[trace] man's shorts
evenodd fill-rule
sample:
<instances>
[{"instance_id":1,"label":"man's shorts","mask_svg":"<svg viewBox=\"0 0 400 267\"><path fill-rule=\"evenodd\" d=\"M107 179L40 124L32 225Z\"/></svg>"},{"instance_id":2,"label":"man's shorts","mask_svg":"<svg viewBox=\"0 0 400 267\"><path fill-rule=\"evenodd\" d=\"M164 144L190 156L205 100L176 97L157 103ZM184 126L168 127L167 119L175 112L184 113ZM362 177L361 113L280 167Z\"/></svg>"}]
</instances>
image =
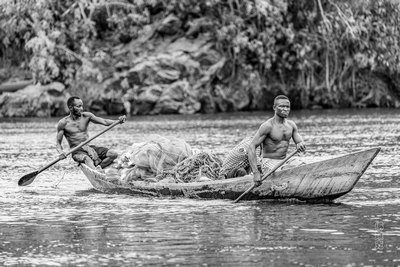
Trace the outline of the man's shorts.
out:
<instances>
[{"instance_id":1,"label":"man's shorts","mask_svg":"<svg viewBox=\"0 0 400 267\"><path fill-rule=\"evenodd\" d=\"M88 156L92 159L95 166L99 165L107 156L108 148L91 145L85 145L73 153L72 152L72 157L74 161L81 163L85 162L85 157Z\"/></svg>"}]
</instances>

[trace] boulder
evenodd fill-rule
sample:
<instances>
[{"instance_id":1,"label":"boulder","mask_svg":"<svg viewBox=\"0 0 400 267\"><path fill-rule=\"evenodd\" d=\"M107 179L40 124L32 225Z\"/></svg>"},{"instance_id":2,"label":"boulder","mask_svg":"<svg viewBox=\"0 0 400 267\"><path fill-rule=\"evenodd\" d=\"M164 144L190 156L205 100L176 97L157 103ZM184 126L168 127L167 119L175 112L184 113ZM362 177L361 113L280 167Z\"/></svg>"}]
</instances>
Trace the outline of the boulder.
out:
<instances>
[{"instance_id":1,"label":"boulder","mask_svg":"<svg viewBox=\"0 0 400 267\"><path fill-rule=\"evenodd\" d=\"M202 32L205 32L213 28L213 22L210 18L206 17L199 17L201 18L194 19L188 22L186 26L188 27L188 29L185 34L188 37L197 35Z\"/></svg>"},{"instance_id":2,"label":"boulder","mask_svg":"<svg viewBox=\"0 0 400 267\"><path fill-rule=\"evenodd\" d=\"M171 14L166 17L166 18L162 20L160 24L157 28L157 32L163 34L169 35L173 35L179 33L181 30L181 25L182 23L179 18L175 16L172 14Z\"/></svg>"},{"instance_id":3,"label":"boulder","mask_svg":"<svg viewBox=\"0 0 400 267\"><path fill-rule=\"evenodd\" d=\"M133 92L133 105L132 103L133 108L132 113L135 115L144 115L151 114L153 109L155 105L159 99L162 93L164 86L163 86L156 84L154 85L142 87L136 90L136 92Z\"/></svg>"},{"instance_id":4,"label":"boulder","mask_svg":"<svg viewBox=\"0 0 400 267\"><path fill-rule=\"evenodd\" d=\"M130 66L123 65L124 68L116 68L112 78L103 82L103 89L100 88L104 108L110 106L109 102L113 102L115 107L106 109L108 113L124 108L128 115L163 114L190 114L200 112L211 113L221 111L235 111L261 107L264 100L263 90L260 75L248 66L232 68L233 62L223 56L217 49L214 42L204 35L199 35L194 39L189 39L194 35L172 39L167 37L163 43L152 42L155 46L150 49L146 43L139 49L140 45L136 42L132 48ZM162 33L174 34L173 25L178 22L173 16L166 19Z\"/></svg>"},{"instance_id":5,"label":"boulder","mask_svg":"<svg viewBox=\"0 0 400 267\"><path fill-rule=\"evenodd\" d=\"M200 102L196 98L194 94L188 81L184 80L182 81L178 81L172 84L166 86L156 104L154 108L152 113L157 114L193 114L200 110L201 106Z\"/></svg>"},{"instance_id":6,"label":"boulder","mask_svg":"<svg viewBox=\"0 0 400 267\"><path fill-rule=\"evenodd\" d=\"M183 38L179 38L173 42L168 44L165 49L164 51L171 54L175 52L183 52L181 51L188 53L195 53L199 51L209 42L209 38L202 37L195 39L188 39L184 37Z\"/></svg>"},{"instance_id":7,"label":"boulder","mask_svg":"<svg viewBox=\"0 0 400 267\"><path fill-rule=\"evenodd\" d=\"M45 117L66 115L68 113L68 109L66 105L66 99L71 96L65 89L65 85L55 82L47 85L36 84L28 86L14 93L7 93L0 95L0 116L5 117Z\"/></svg>"}]
</instances>

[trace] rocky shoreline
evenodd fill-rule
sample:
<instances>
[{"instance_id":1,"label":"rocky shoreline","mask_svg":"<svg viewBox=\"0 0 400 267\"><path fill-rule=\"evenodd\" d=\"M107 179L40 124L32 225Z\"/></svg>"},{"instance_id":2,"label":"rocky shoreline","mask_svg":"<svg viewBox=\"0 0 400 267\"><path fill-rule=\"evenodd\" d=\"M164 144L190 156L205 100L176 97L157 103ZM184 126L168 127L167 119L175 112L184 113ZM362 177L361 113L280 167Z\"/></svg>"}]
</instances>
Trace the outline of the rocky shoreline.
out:
<instances>
[{"instance_id":1,"label":"rocky shoreline","mask_svg":"<svg viewBox=\"0 0 400 267\"><path fill-rule=\"evenodd\" d=\"M225 68L227 59L214 48L214 43L203 36L195 39L181 38L175 40L167 39L150 49L142 47L144 43L132 43L126 47L115 49L116 58L127 53L137 55L129 64L122 60L113 67L112 76L106 79L100 83L94 80L77 80L73 90L58 82L54 82L47 85L33 84L15 92L6 92L0 95L0 117L20 117L31 116L35 117L58 116L68 112L65 102L70 95L78 95L83 99L88 110L108 115L121 114L136 115L177 114L208 113L262 109L266 106L260 100L266 99L262 94L261 80L257 71L249 70L236 70L237 77L232 79L232 74Z\"/></svg>"}]
</instances>

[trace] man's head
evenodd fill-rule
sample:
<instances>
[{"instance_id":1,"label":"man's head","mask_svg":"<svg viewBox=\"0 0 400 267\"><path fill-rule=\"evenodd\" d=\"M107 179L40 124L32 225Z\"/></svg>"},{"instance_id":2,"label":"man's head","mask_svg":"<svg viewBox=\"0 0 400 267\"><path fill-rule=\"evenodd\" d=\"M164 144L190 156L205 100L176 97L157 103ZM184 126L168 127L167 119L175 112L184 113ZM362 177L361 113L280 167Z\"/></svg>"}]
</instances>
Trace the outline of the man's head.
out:
<instances>
[{"instance_id":1,"label":"man's head","mask_svg":"<svg viewBox=\"0 0 400 267\"><path fill-rule=\"evenodd\" d=\"M82 100L79 97L75 96L71 96L67 101L67 105L72 115L79 116L81 116L81 114L83 111L83 104Z\"/></svg>"},{"instance_id":2,"label":"man's head","mask_svg":"<svg viewBox=\"0 0 400 267\"><path fill-rule=\"evenodd\" d=\"M273 108L275 112L276 115L282 118L287 118L289 114L290 110L290 100L284 95L278 95L274 100L274 104Z\"/></svg>"}]
</instances>

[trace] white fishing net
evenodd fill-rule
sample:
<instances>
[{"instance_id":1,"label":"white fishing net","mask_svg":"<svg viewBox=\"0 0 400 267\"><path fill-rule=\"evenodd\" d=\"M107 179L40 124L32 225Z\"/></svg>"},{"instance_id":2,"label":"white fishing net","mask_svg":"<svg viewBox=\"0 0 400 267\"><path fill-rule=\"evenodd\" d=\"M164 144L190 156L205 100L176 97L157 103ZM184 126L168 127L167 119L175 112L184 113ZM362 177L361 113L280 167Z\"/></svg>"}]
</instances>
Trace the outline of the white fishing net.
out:
<instances>
[{"instance_id":1,"label":"white fishing net","mask_svg":"<svg viewBox=\"0 0 400 267\"><path fill-rule=\"evenodd\" d=\"M107 180L116 180L125 184L131 181L146 181L153 182L182 183L215 180L219 179L218 174L223 162L214 154L202 151L193 150L185 140L173 137L165 137L158 135L150 135L147 141L134 144L121 154L116 164L113 167L105 169Z\"/></svg>"},{"instance_id":2,"label":"white fishing net","mask_svg":"<svg viewBox=\"0 0 400 267\"><path fill-rule=\"evenodd\" d=\"M171 137L165 137L158 135L151 135L147 141L134 144L126 151L121 155L117 163L116 169L108 171L107 176L119 175L121 181L126 182L132 180L153 180L158 175L171 170L176 164L193 155L191 147L187 142L182 139Z\"/></svg>"}]
</instances>

